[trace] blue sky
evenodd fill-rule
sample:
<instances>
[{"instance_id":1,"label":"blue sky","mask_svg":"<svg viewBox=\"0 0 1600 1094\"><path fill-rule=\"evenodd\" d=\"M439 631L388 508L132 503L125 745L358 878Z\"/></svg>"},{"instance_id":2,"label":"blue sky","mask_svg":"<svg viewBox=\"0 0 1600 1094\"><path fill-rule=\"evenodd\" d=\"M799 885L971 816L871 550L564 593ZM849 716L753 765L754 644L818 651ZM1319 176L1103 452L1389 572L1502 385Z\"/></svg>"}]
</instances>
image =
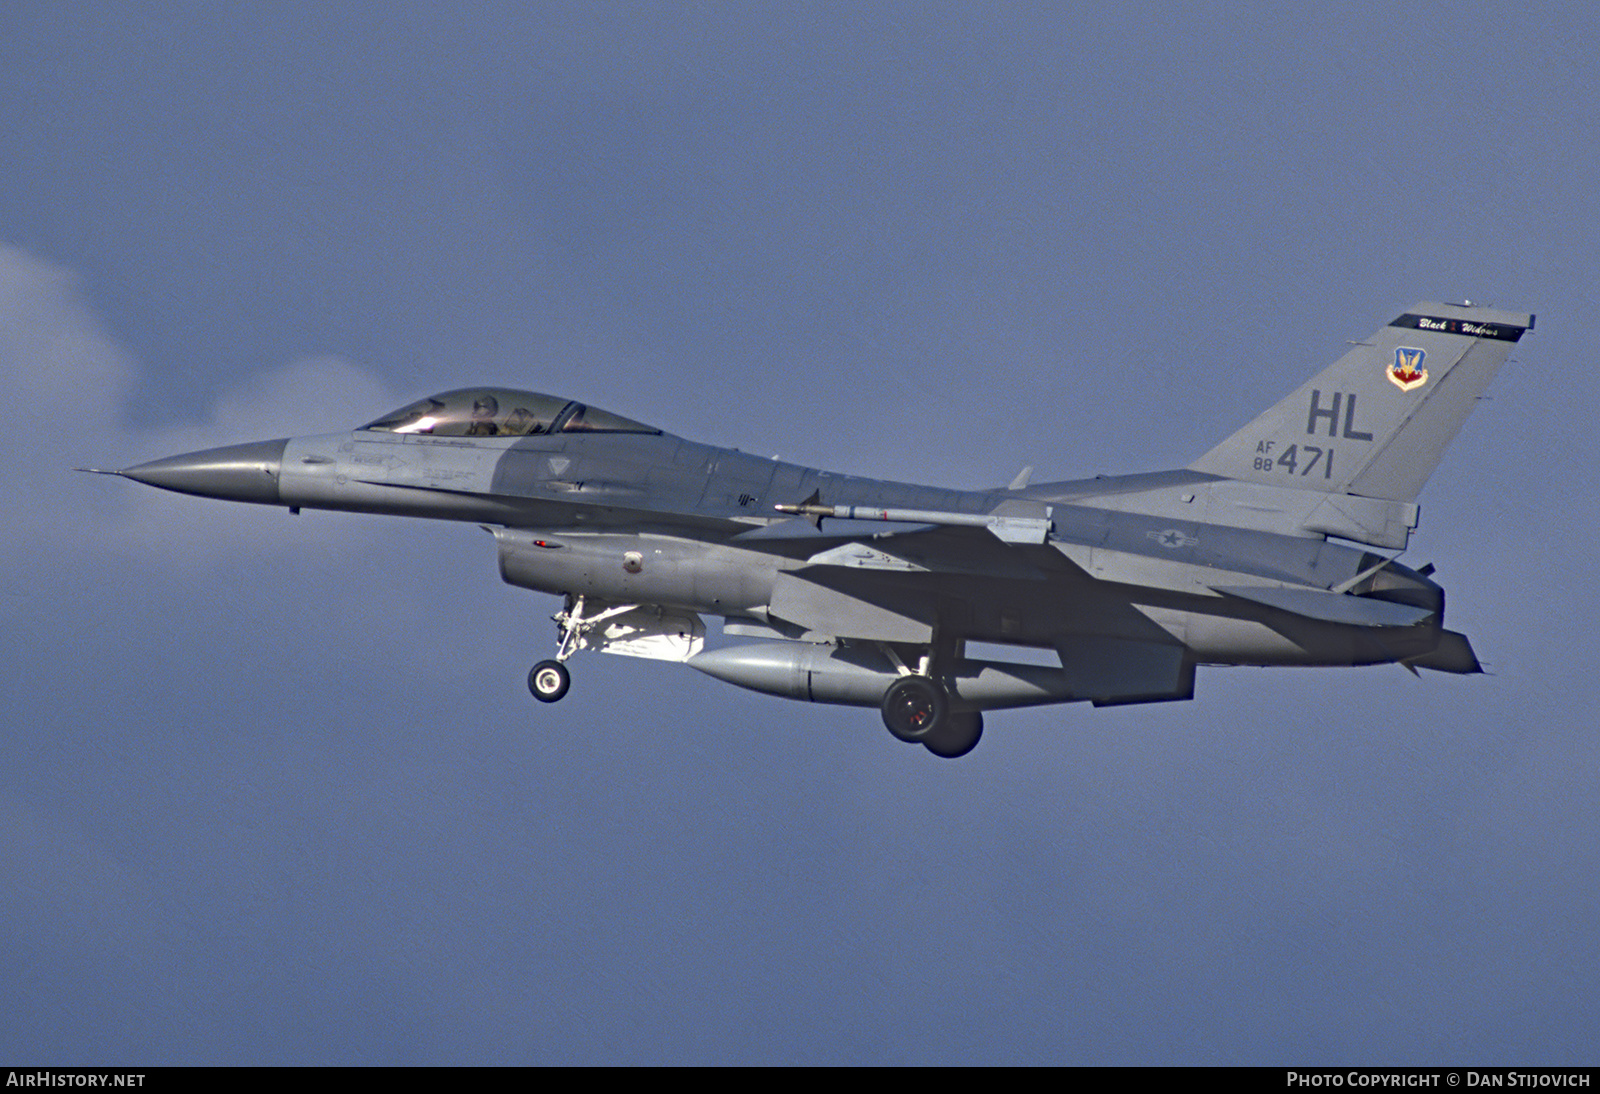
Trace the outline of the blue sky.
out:
<instances>
[{"instance_id":1,"label":"blue sky","mask_svg":"<svg viewBox=\"0 0 1600 1094\"><path fill-rule=\"evenodd\" d=\"M0 442L6 657L0 786L0 1058L33 1063L1591 1063L1599 1029L1594 648L1593 340L1581 334L1597 278L1595 17L1579 5L1228 6L728 5L81 5L23 1L0 12L0 99L14 135L0 168L0 366L18 412ZM1192 704L998 713L973 756L945 764L889 739L872 711L785 704L663 665L585 656L561 705L539 709L521 677L553 648L552 601L499 583L490 539L466 526L228 506L71 473L215 445L347 428L430 391L486 382L562 393L699 439L838 470L959 486L1182 466L1416 300L1466 298L1541 316L1425 491L1409 563L1432 562L1491 676L1204 669Z\"/></svg>"}]
</instances>

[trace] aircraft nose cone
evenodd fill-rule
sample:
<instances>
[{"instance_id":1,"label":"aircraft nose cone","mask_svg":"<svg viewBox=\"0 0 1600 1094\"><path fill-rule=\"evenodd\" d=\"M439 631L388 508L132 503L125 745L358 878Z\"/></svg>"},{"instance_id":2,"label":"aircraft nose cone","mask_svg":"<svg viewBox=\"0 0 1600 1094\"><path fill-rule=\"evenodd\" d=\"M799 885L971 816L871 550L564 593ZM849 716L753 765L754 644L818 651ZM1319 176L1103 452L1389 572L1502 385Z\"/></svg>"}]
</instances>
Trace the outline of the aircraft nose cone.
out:
<instances>
[{"instance_id":1,"label":"aircraft nose cone","mask_svg":"<svg viewBox=\"0 0 1600 1094\"><path fill-rule=\"evenodd\" d=\"M271 504L280 504L279 477L287 438L211 449L147 462L120 472L123 477L168 490L205 497Z\"/></svg>"}]
</instances>

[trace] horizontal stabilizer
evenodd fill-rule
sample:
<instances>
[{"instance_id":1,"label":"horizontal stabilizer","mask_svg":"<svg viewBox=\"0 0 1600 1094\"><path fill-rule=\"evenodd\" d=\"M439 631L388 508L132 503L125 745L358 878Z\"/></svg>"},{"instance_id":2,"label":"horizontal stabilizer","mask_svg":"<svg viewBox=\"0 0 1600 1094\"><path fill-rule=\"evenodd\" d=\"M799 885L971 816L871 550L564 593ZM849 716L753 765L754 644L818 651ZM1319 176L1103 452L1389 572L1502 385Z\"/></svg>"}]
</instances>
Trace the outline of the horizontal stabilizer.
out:
<instances>
[{"instance_id":1,"label":"horizontal stabilizer","mask_svg":"<svg viewBox=\"0 0 1600 1094\"><path fill-rule=\"evenodd\" d=\"M1428 619L1432 614L1429 610L1382 600L1316 590L1261 586L1257 587L1215 587L1214 591L1229 596L1250 601L1293 614L1329 623L1367 627L1407 627Z\"/></svg>"},{"instance_id":2,"label":"horizontal stabilizer","mask_svg":"<svg viewBox=\"0 0 1600 1094\"><path fill-rule=\"evenodd\" d=\"M1465 635L1451 631L1443 631L1438 647L1434 651L1421 657L1407 659L1404 664L1409 667L1417 667L1457 674L1476 674L1484 671Z\"/></svg>"}]
</instances>

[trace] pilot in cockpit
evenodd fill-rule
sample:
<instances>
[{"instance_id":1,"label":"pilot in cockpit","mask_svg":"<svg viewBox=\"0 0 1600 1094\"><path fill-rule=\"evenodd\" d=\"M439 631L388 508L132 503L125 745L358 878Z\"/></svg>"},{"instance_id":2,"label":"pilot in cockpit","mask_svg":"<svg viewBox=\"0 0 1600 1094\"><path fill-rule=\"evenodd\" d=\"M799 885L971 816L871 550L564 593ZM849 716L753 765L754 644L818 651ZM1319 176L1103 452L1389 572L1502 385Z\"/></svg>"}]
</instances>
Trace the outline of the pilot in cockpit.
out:
<instances>
[{"instance_id":1,"label":"pilot in cockpit","mask_svg":"<svg viewBox=\"0 0 1600 1094\"><path fill-rule=\"evenodd\" d=\"M471 422L465 434L471 436L488 436L497 434L499 430L494 420L499 410L498 402L494 396L486 392L479 395L474 401Z\"/></svg>"}]
</instances>

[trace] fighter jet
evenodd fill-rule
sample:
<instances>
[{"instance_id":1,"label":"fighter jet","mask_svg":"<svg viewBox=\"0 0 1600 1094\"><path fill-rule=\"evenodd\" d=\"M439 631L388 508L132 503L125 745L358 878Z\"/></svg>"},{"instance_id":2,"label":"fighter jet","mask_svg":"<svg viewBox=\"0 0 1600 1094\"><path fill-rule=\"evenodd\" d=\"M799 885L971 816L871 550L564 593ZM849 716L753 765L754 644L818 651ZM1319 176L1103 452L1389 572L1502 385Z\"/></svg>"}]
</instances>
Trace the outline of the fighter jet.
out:
<instances>
[{"instance_id":1,"label":"fighter jet","mask_svg":"<svg viewBox=\"0 0 1600 1094\"><path fill-rule=\"evenodd\" d=\"M527 683L535 699L553 704L569 692L569 659L581 650L672 660L746 689L817 703L877 707L890 734L943 758L965 755L980 741L984 711L1055 703L1136 704L1192 699L1197 666L1348 666L1386 663L1463 675L1482 671L1466 636L1443 628L1444 595L1429 566L1414 570L1397 562L1419 520L1418 495L1448 445L1534 316L1473 306L1419 303L1183 469L1030 485L1026 471L1004 489L955 490L830 473L687 440L645 423L567 398L496 386L452 390L421 399L349 432L256 442L159 459L112 474L180 493L252 503L476 522L495 536L502 579L514 586L560 597L554 655L533 665ZM708 649L704 617L720 617L722 641ZM996 659L968 656L977 643L1014 652Z\"/></svg>"}]
</instances>

